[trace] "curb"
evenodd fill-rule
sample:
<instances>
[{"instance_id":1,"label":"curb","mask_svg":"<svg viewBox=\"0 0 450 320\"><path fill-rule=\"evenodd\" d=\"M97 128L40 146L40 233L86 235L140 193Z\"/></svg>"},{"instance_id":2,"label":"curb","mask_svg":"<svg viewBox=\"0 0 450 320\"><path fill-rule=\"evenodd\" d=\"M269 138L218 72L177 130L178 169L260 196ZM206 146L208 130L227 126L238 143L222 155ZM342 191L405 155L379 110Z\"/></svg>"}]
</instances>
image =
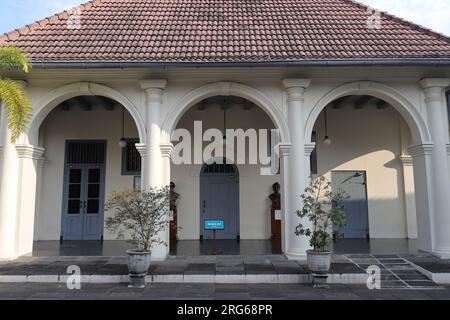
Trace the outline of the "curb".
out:
<instances>
[{"instance_id":1,"label":"curb","mask_svg":"<svg viewBox=\"0 0 450 320\"><path fill-rule=\"evenodd\" d=\"M294 283L305 284L312 282L312 275L308 274L254 275L208 275L146 275L146 283L248 283L257 284L261 283L284 284ZM63 275L0 275L0 283L66 283L70 276L65 274ZM365 284L368 278L368 274L329 274L327 282L331 284ZM129 283L129 275L81 275L81 283Z\"/></svg>"},{"instance_id":2,"label":"curb","mask_svg":"<svg viewBox=\"0 0 450 320\"><path fill-rule=\"evenodd\" d=\"M415 264L411 262L410 261L411 264L415 269L423 274L431 280L437 284L446 285L446 284L450 284L450 273L434 273Z\"/></svg>"}]
</instances>

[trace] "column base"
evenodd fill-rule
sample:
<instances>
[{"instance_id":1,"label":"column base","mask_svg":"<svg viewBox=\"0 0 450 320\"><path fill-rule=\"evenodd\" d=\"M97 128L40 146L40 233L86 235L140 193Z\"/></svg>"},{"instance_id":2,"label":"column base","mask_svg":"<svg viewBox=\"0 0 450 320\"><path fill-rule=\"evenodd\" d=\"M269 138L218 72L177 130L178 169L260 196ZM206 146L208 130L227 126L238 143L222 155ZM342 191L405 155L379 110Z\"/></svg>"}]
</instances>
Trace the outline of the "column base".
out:
<instances>
[{"instance_id":1,"label":"column base","mask_svg":"<svg viewBox=\"0 0 450 320\"><path fill-rule=\"evenodd\" d=\"M17 259L21 256L17 255L12 255L14 256L0 256L0 262L12 261Z\"/></svg>"},{"instance_id":2,"label":"column base","mask_svg":"<svg viewBox=\"0 0 450 320\"><path fill-rule=\"evenodd\" d=\"M306 261L307 257L306 252L307 249L291 249L286 252L285 255L288 259L289 260L293 260Z\"/></svg>"},{"instance_id":3,"label":"column base","mask_svg":"<svg viewBox=\"0 0 450 320\"><path fill-rule=\"evenodd\" d=\"M151 261L165 261L168 257L169 253L168 251L168 247L157 247L152 250Z\"/></svg>"},{"instance_id":4,"label":"column base","mask_svg":"<svg viewBox=\"0 0 450 320\"><path fill-rule=\"evenodd\" d=\"M444 247L446 248L438 248L434 250L433 249L432 255L433 255L441 259L450 259L450 248L448 247Z\"/></svg>"}]
</instances>

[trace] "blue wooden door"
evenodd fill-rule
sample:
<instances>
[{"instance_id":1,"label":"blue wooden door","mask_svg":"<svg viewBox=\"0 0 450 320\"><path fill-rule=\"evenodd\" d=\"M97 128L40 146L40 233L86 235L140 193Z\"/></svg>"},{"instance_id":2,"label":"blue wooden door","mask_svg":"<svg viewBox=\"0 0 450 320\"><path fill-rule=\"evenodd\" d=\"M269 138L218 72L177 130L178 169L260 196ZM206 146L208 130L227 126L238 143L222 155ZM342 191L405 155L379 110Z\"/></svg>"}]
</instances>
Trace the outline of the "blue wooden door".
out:
<instances>
[{"instance_id":1,"label":"blue wooden door","mask_svg":"<svg viewBox=\"0 0 450 320\"><path fill-rule=\"evenodd\" d=\"M105 169L104 163L105 159L106 144L104 142L90 141L76 141L67 143L63 198L61 230L61 236L63 240L101 240L103 236L104 215Z\"/></svg>"},{"instance_id":2,"label":"blue wooden door","mask_svg":"<svg viewBox=\"0 0 450 320\"><path fill-rule=\"evenodd\" d=\"M344 234L344 238L369 238L368 208L367 195L366 174L365 172L345 171L332 172L332 185L333 191L342 190L348 194L349 198L343 202L347 219L347 226L338 230Z\"/></svg>"},{"instance_id":3,"label":"blue wooden door","mask_svg":"<svg viewBox=\"0 0 450 320\"><path fill-rule=\"evenodd\" d=\"M101 240L103 233L104 179L104 167L96 165L70 165L66 171L64 204L63 209L63 239L68 240Z\"/></svg>"},{"instance_id":4,"label":"blue wooden door","mask_svg":"<svg viewBox=\"0 0 450 320\"><path fill-rule=\"evenodd\" d=\"M201 204L200 235L205 239L211 239L213 232L208 230L204 230L204 224L205 220L224 220L224 230L220 230L216 231L216 239L236 239L239 235L239 185L237 169L234 166L217 164L205 167L202 171L201 182Z\"/></svg>"}]
</instances>

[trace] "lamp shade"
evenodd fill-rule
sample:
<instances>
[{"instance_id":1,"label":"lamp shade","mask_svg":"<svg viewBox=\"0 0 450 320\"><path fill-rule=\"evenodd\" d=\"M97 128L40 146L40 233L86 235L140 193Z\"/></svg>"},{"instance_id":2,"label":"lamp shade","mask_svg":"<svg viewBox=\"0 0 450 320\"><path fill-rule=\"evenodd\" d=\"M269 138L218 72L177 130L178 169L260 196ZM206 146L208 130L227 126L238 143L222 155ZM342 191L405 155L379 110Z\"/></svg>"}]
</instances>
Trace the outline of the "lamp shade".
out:
<instances>
[{"instance_id":1,"label":"lamp shade","mask_svg":"<svg viewBox=\"0 0 450 320\"><path fill-rule=\"evenodd\" d=\"M122 149L126 147L127 145L127 141L123 138L121 138L118 144L121 149L122 147Z\"/></svg>"}]
</instances>

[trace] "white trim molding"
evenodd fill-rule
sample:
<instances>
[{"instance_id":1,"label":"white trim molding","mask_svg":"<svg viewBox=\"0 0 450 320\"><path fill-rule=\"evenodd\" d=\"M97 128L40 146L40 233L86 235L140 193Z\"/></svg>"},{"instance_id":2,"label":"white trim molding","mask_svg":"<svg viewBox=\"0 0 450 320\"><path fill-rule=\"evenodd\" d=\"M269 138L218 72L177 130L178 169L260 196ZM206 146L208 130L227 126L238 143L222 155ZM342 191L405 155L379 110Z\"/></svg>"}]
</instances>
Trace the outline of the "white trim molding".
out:
<instances>
[{"instance_id":1,"label":"white trim molding","mask_svg":"<svg viewBox=\"0 0 450 320\"><path fill-rule=\"evenodd\" d=\"M432 154L434 146L434 144L430 143L426 144L424 144L412 146L408 147L408 151L412 157L412 158L421 156L430 155Z\"/></svg>"},{"instance_id":2,"label":"white trim molding","mask_svg":"<svg viewBox=\"0 0 450 320\"><path fill-rule=\"evenodd\" d=\"M278 146L279 154L281 158L288 157L290 155L292 146L291 145L290 143L280 143Z\"/></svg>"},{"instance_id":3,"label":"white trim molding","mask_svg":"<svg viewBox=\"0 0 450 320\"><path fill-rule=\"evenodd\" d=\"M160 146L161 156L164 158L168 158L170 159L172 155L173 149L174 147L172 143L161 143Z\"/></svg>"},{"instance_id":4,"label":"white trim molding","mask_svg":"<svg viewBox=\"0 0 450 320\"><path fill-rule=\"evenodd\" d=\"M286 119L282 112L280 107L276 104L264 93L257 89L240 83L229 81L221 81L207 84L192 90L169 106L168 111L162 123L162 141L167 142L171 142L170 138L178 123L187 110L197 103L207 98L219 95L231 95L240 97L251 101L263 110L267 114L274 124L276 128L280 130L282 142L290 141L289 127Z\"/></svg>"},{"instance_id":5,"label":"white trim molding","mask_svg":"<svg viewBox=\"0 0 450 320\"><path fill-rule=\"evenodd\" d=\"M412 166L413 164L413 157L410 155L403 155L399 157L399 159L402 165L405 166Z\"/></svg>"},{"instance_id":6,"label":"white trim molding","mask_svg":"<svg viewBox=\"0 0 450 320\"><path fill-rule=\"evenodd\" d=\"M37 160L41 159L45 151L45 149L40 147L38 147L31 145L27 145L23 144L21 145L15 145L15 146L19 159L30 159Z\"/></svg>"},{"instance_id":7,"label":"white trim molding","mask_svg":"<svg viewBox=\"0 0 450 320\"><path fill-rule=\"evenodd\" d=\"M147 155L147 144L140 143L136 143L135 146L139 153L140 153L141 157L146 157Z\"/></svg>"},{"instance_id":8,"label":"white trim molding","mask_svg":"<svg viewBox=\"0 0 450 320\"><path fill-rule=\"evenodd\" d=\"M305 156L307 157L311 156L311 154L314 150L316 147L316 143L305 143L305 147L304 145L305 151Z\"/></svg>"}]
</instances>

